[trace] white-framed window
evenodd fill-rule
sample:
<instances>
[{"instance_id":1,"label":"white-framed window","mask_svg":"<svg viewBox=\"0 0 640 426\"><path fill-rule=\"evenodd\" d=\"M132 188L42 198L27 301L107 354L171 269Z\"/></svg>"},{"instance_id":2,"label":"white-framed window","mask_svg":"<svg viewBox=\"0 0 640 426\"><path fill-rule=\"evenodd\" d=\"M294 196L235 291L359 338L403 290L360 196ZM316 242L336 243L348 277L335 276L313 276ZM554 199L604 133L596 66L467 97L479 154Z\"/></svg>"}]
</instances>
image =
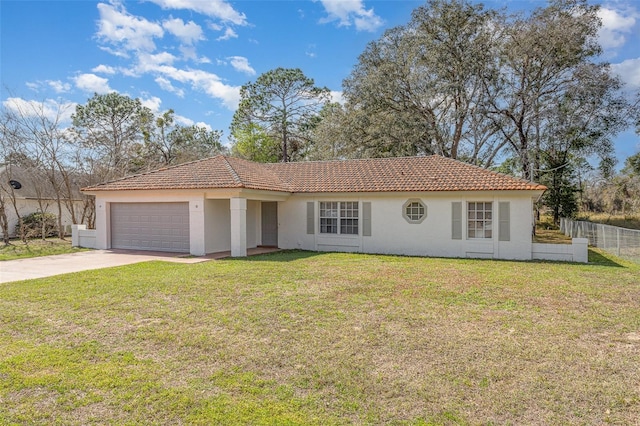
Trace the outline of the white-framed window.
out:
<instances>
[{"instance_id":1,"label":"white-framed window","mask_svg":"<svg viewBox=\"0 0 640 426\"><path fill-rule=\"evenodd\" d=\"M358 224L359 217L358 202L338 202L333 201L329 202L319 202L320 233L327 234L334 234L357 235L359 231Z\"/></svg>"},{"instance_id":2,"label":"white-framed window","mask_svg":"<svg viewBox=\"0 0 640 426\"><path fill-rule=\"evenodd\" d=\"M407 222L414 224L420 223L426 218L427 214L427 208L425 204L419 199L410 199L404 203L402 212L403 216Z\"/></svg>"},{"instance_id":3,"label":"white-framed window","mask_svg":"<svg viewBox=\"0 0 640 426\"><path fill-rule=\"evenodd\" d=\"M468 239L488 239L492 238L492 202L468 202L468 215L467 219L468 229Z\"/></svg>"}]
</instances>

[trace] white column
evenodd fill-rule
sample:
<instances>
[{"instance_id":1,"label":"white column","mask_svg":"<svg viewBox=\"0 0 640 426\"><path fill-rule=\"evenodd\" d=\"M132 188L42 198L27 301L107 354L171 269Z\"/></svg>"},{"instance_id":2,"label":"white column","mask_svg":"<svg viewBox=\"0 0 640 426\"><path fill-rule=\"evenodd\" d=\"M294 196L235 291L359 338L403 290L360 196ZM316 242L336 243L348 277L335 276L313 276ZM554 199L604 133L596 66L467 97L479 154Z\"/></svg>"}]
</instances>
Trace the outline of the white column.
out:
<instances>
[{"instance_id":1,"label":"white column","mask_svg":"<svg viewBox=\"0 0 640 426\"><path fill-rule=\"evenodd\" d=\"M246 236L247 228L247 220L246 216L247 206L247 200L244 198L234 198L236 197L230 199L230 205L231 215L230 219L231 233L231 257L245 257L247 254L247 240Z\"/></svg>"},{"instance_id":2,"label":"white column","mask_svg":"<svg viewBox=\"0 0 640 426\"><path fill-rule=\"evenodd\" d=\"M95 204L96 214L95 222L96 232L96 249L107 249L111 248L111 244L110 237L111 233L110 210L110 203L108 203L96 196Z\"/></svg>"},{"instance_id":3,"label":"white column","mask_svg":"<svg viewBox=\"0 0 640 426\"><path fill-rule=\"evenodd\" d=\"M72 227L72 247L79 247L80 242L79 231L82 230L86 230L86 225L78 224L73 224Z\"/></svg>"},{"instance_id":4,"label":"white column","mask_svg":"<svg viewBox=\"0 0 640 426\"><path fill-rule=\"evenodd\" d=\"M189 220L190 254L196 256L203 256L206 254L205 249L205 210L204 205L205 201L204 197L198 197L200 198L189 200Z\"/></svg>"}]
</instances>

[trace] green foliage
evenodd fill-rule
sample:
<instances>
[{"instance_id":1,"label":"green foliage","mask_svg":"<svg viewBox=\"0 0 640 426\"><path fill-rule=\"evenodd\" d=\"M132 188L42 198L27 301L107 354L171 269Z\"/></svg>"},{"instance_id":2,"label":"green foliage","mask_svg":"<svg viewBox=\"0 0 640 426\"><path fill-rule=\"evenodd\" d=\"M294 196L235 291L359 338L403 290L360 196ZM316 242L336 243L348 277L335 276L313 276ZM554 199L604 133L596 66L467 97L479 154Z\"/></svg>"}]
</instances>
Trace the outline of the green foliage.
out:
<instances>
[{"instance_id":1,"label":"green foliage","mask_svg":"<svg viewBox=\"0 0 640 426\"><path fill-rule=\"evenodd\" d=\"M640 176L640 152L628 157L625 161L625 169L623 169L623 172L625 172L629 174L635 174L639 176Z\"/></svg>"},{"instance_id":2,"label":"green foliage","mask_svg":"<svg viewBox=\"0 0 640 426\"><path fill-rule=\"evenodd\" d=\"M254 123L235 125L233 136L234 141L231 149L232 155L252 161L263 163L270 163L277 162L281 157L280 151L281 147L278 140L270 136L265 129Z\"/></svg>"},{"instance_id":3,"label":"green foliage","mask_svg":"<svg viewBox=\"0 0 640 426\"><path fill-rule=\"evenodd\" d=\"M22 230L19 223L16 227L15 234L18 235L25 235L26 238L43 238L53 236L57 234L57 216L52 213L47 213L35 212L22 217Z\"/></svg>"},{"instance_id":4,"label":"green foliage","mask_svg":"<svg viewBox=\"0 0 640 426\"><path fill-rule=\"evenodd\" d=\"M260 75L255 82L242 86L240 93L240 104L233 117L231 128L232 135L244 133L243 128L251 124L256 124L265 130L271 138L278 140L281 146L281 160L285 162L303 158L305 145L309 140L308 133L312 122L322 106L329 101L330 91L325 87L316 87L313 79L306 77L300 69L277 68Z\"/></svg>"}]
</instances>

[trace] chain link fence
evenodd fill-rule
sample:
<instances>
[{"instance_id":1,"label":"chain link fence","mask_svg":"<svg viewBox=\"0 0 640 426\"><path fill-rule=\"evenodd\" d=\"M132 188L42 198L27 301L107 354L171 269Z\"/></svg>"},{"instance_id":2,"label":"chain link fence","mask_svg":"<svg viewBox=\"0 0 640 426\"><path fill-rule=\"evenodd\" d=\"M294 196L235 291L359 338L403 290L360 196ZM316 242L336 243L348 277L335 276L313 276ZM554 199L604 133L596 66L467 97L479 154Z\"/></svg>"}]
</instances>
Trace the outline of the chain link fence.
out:
<instances>
[{"instance_id":1,"label":"chain link fence","mask_svg":"<svg viewBox=\"0 0 640 426\"><path fill-rule=\"evenodd\" d=\"M577 221L565 218L561 218L560 225L560 230L566 235L573 238L588 238L590 246L596 247L615 255L635 261L640 263L640 230L636 230L585 221Z\"/></svg>"}]
</instances>

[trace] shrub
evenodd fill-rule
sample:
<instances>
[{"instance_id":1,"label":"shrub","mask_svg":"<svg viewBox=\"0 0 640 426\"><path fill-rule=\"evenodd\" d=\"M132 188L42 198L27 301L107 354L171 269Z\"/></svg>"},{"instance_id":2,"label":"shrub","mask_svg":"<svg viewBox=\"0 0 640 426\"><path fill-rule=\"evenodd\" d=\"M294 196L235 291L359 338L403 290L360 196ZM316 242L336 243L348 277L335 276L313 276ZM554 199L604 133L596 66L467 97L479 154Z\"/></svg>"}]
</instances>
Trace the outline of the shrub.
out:
<instances>
[{"instance_id":1,"label":"shrub","mask_svg":"<svg viewBox=\"0 0 640 426\"><path fill-rule=\"evenodd\" d=\"M35 212L22 217L22 226L24 231L24 235L28 238L47 237L57 235L57 216L52 213L45 213ZM16 227L16 235L22 235L20 228L20 223ZM43 233L43 228L44 230L44 236Z\"/></svg>"}]
</instances>

